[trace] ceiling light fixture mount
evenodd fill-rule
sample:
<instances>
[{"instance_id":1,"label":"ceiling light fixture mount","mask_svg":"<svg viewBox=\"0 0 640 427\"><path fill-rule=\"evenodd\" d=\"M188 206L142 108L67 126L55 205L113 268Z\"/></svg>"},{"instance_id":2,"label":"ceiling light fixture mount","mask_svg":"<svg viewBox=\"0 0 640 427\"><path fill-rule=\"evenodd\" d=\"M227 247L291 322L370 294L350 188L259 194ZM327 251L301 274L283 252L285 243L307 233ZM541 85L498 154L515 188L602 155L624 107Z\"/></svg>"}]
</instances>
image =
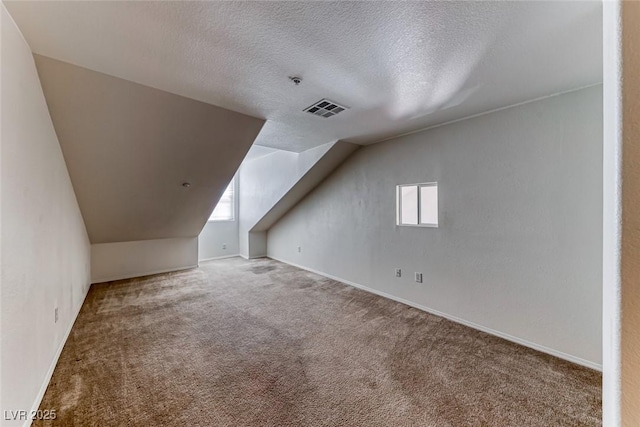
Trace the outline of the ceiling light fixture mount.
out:
<instances>
[{"instance_id":1,"label":"ceiling light fixture mount","mask_svg":"<svg viewBox=\"0 0 640 427\"><path fill-rule=\"evenodd\" d=\"M302 77L296 76L289 76L289 78L296 86L300 85L302 81Z\"/></svg>"}]
</instances>

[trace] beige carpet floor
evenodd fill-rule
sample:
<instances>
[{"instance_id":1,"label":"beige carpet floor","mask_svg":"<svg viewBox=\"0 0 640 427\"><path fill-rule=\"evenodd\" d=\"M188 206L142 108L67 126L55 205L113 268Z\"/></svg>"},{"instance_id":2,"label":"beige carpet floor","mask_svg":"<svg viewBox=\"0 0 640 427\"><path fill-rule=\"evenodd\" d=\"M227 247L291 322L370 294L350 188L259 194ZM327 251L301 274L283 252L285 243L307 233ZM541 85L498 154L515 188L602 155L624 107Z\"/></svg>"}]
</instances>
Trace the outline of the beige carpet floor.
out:
<instances>
[{"instance_id":1,"label":"beige carpet floor","mask_svg":"<svg viewBox=\"0 0 640 427\"><path fill-rule=\"evenodd\" d=\"M198 269L93 285L63 351L40 408L58 410L55 422L37 422L33 425L160 426L601 426L601 374L299 269L268 259L248 261L238 258L203 263Z\"/></svg>"}]
</instances>

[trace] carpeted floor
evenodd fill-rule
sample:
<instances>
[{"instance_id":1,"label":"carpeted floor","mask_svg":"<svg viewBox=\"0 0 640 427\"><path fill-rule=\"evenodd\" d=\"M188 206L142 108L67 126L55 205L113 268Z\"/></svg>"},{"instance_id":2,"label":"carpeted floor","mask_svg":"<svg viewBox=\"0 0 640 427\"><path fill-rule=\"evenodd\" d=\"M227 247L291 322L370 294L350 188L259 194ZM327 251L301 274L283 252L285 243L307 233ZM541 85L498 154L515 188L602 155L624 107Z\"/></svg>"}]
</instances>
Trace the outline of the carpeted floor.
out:
<instances>
[{"instance_id":1,"label":"carpeted floor","mask_svg":"<svg viewBox=\"0 0 640 427\"><path fill-rule=\"evenodd\" d=\"M601 374L409 307L272 260L229 259L204 263L198 269L93 285L63 351L40 408L58 410L55 422L37 422L33 425L168 426L586 426L601 425Z\"/></svg>"}]
</instances>

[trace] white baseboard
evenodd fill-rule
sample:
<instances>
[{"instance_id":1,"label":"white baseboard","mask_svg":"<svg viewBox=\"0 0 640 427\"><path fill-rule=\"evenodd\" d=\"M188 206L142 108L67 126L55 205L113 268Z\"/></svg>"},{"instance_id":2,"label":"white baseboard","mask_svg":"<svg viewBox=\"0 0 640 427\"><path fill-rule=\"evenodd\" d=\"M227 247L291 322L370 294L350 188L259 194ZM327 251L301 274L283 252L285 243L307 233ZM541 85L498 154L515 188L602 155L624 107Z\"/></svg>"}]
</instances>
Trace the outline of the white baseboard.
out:
<instances>
[{"instance_id":1,"label":"white baseboard","mask_svg":"<svg viewBox=\"0 0 640 427\"><path fill-rule=\"evenodd\" d=\"M125 274L121 275L109 276L105 278L91 279L93 284L101 283L118 280L140 277L157 274L186 270L198 267L197 263L196 265L192 265L167 269L155 270L142 272L130 273Z\"/></svg>"},{"instance_id":2,"label":"white baseboard","mask_svg":"<svg viewBox=\"0 0 640 427\"><path fill-rule=\"evenodd\" d=\"M268 255L264 255L248 256L243 254L239 254L239 256L246 260L254 259L267 258L268 258Z\"/></svg>"},{"instance_id":3,"label":"white baseboard","mask_svg":"<svg viewBox=\"0 0 640 427\"><path fill-rule=\"evenodd\" d=\"M504 339L551 355L588 368L602 372L602 365L597 363L574 356L551 348L528 341L475 323L471 322L399 297L344 279L291 262L271 256L268 257L270 258L319 275L348 285L404 304L435 315L472 328Z\"/></svg>"},{"instance_id":4,"label":"white baseboard","mask_svg":"<svg viewBox=\"0 0 640 427\"><path fill-rule=\"evenodd\" d=\"M206 262L211 261L224 259L238 257L242 255L238 254L234 254L232 255L227 255L218 257L214 257L210 258L199 259L199 262Z\"/></svg>"},{"instance_id":5,"label":"white baseboard","mask_svg":"<svg viewBox=\"0 0 640 427\"><path fill-rule=\"evenodd\" d=\"M80 312L83 306L91 286L89 283L89 286L85 286L85 291L84 296L75 313L56 352L47 372L43 383L39 391L29 414L33 414L38 410L58 362L59 358ZM32 425L32 420L26 420L23 426L28 427Z\"/></svg>"}]
</instances>

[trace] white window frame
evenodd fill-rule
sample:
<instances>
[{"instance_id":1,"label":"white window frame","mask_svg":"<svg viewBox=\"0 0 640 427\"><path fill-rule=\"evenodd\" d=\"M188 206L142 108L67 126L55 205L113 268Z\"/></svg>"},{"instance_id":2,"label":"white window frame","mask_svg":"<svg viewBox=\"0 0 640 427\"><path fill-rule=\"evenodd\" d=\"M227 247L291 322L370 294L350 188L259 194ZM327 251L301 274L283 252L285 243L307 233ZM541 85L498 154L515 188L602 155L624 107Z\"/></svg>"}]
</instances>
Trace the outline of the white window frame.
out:
<instances>
[{"instance_id":1,"label":"white window frame","mask_svg":"<svg viewBox=\"0 0 640 427\"><path fill-rule=\"evenodd\" d=\"M420 223L421 219L421 188L426 187L438 187L438 182L428 182L424 183L404 184L396 186L396 203L397 207L396 218L396 226L408 227L439 228L439 191L437 202L438 206L436 207L438 215L438 223L435 224L431 223ZM402 207L402 198L401 196L403 187L417 187L417 218L418 224L407 224L401 223Z\"/></svg>"},{"instance_id":2,"label":"white window frame","mask_svg":"<svg viewBox=\"0 0 640 427\"><path fill-rule=\"evenodd\" d=\"M225 218L223 219L213 219L212 217L214 212L218 205L215 206L209 217L208 222L234 222L236 219L236 177L234 177L227 186L225 190L221 196L221 200L227 190L231 189L232 195L231 211L231 215L230 219Z\"/></svg>"}]
</instances>

